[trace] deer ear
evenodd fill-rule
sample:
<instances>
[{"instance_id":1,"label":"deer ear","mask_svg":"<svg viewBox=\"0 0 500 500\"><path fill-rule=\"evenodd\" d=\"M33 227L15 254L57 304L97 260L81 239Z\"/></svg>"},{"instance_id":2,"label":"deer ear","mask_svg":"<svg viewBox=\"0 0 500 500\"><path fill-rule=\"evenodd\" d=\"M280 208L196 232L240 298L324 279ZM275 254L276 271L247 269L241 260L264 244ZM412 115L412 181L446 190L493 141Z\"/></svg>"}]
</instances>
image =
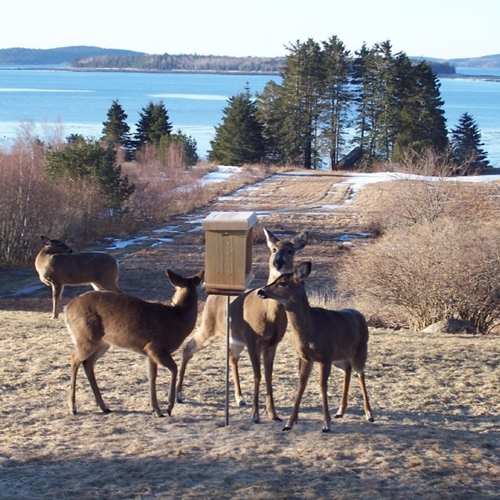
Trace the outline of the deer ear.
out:
<instances>
[{"instance_id":1,"label":"deer ear","mask_svg":"<svg viewBox=\"0 0 500 500\"><path fill-rule=\"evenodd\" d=\"M308 235L307 231L303 231L297 235L292 241L293 244L296 252L302 249L307 245L308 239Z\"/></svg>"},{"instance_id":2,"label":"deer ear","mask_svg":"<svg viewBox=\"0 0 500 500\"><path fill-rule=\"evenodd\" d=\"M184 287L186 286L186 282L185 278L184 278L173 271L167 268L166 273L166 274L168 278L172 284L173 285L177 287Z\"/></svg>"},{"instance_id":3,"label":"deer ear","mask_svg":"<svg viewBox=\"0 0 500 500\"><path fill-rule=\"evenodd\" d=\"M269 249L271 250L275 244L276 245L280 240L273 233L265 228L263 228L264 233L266 238L266 242Z\"/></svg>"},{"instance_id":4,"label":"deer ear","mask_svg":"<svg viewBox=\"0 0 500 500\"><path fill-rule=\"evenodd\" d=\"M309 275L311 271L312 265L313 264L309 261L302 263L295 267L293 275L296 282L303 282Z\"/></svg>"},{"instance_id":5,"label":"deer ear","mask_svg":"<svg viewBox=\"0 0 500 500\"><path fill-rule=\"evenodd\" d=\"M41 235L40 238L42 242L42 243L46 244L50 244L50 239L43 235Z\"/></svg>"}]
</instances>

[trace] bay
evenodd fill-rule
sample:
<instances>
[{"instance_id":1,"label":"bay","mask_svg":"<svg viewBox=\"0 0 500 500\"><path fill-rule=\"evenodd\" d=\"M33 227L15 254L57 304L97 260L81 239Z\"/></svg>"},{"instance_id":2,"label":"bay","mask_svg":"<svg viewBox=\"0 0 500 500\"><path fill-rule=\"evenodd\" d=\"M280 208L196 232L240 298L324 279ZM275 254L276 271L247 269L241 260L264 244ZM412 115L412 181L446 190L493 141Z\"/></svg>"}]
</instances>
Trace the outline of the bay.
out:
<instances>
[{"instance_id":1,"label":"bay","mask_svg":"<svg viewBox=\"0 0 500 500\"><path fill-rule=\"evenodd\" d=\"M0 144L9 144L16 135L22 122L31 122L42 137L53 133L54 128L61 129L63 134L76 133L96 137L100 135L107 111L113 99L118 99L128 114L128 121L131 126L138 121L140 109L152 101L164 101L175 129L180 129L197 140L200 155L205 157L215 132L215 127L220 121L227 98L248 88L252 93L261 91L269 79L280 80L279 76L273 75L210 74L192 73L87 72L58 70L46 68L35 69L0 67ZM455 127L461 113L468 112L474 116L481 130L484 143L491 163L500 168L500 81L490 81L478 78L441 78L441 92L445 103L444 107L449 128ZM499 75L500 70L469 68L459 68L459 72L472 75Z\"/></svg>"}]
</instances>

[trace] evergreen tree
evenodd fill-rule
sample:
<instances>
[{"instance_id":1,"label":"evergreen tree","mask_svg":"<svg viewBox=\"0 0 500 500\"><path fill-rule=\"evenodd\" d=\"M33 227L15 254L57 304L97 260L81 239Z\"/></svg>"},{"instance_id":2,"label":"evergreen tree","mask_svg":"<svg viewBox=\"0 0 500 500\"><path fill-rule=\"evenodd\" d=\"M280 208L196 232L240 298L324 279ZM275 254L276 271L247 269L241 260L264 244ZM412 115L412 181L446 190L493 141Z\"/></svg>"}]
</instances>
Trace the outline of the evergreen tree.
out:
<instances>
[{"instance_id":1,"label":"evergreen tree","mask_svg":"<svg viewBox=\"0 0 500 500\"><path fill-rule=\"evenodd\" d=\"M265 148L264 160L268 162L277 164L286 162L282 140L282 126L284 110L283 107L283 87L272 80L267 83L262 92L258 97L256 102L257 108L257 117L262 126L262 132Z\"/></svg>"},{"instance_id":2,"label":"evergreen tree","mask_svg":"<svg viewBox=\"0 0 500 500\"><path fill-rule=\"evenodd\" d=\"M162 137L166 135L170 135L172 130L172 125L170 122L167 110L163 102L157 104L150 102L147 107L143 108L140 113L140 118L136 125L135 142L137 150L145 144L153 144L157 145Z\"/></svg>"},{"instance_id":3,"label":"evergreen tree","mask_svg":"<svg viewBox=\"0 0 500 500\"><path fill-rule=\"evenodd\" d=\"M473 117L469 113L464 113L460 118L456 128L453 129L451 133L452 137L451 142L452 157L457 167L467 174L478 174L490 167L485 150L480 147L484 145L481 141L481 133Z\"/></svg>"},{"instance_id":4,"label":"evergreen tree","mask_svg":"<svg viewBox=\"0 0 500 500\"><path fill-rule=\"evenodd\" d=\"M126 148L130 147L130 135L129 137L130 128L127 122L127 115L118 101L119 100L113 100L111 105L107 113L107 120L103 122L102 139L104 142L113 146L122 146Z\"/></svg>"},{"instance_id":5,"label":"evergreen tree","mask_svg":"<svg viewBox=\"0 0 500 500\"><path fill-rule=\"evenodd\" d=\"M323 43L323 61L324 70L323 93L321 100L321 113L320 117L322 122L321 139L325 149L329 155L332 170L338 162L341 150L344 143L344 137L348 119L348 108L351 97L351 93L349 89L349 52L337 36L332 36L329 40Z\"/></svg>"},{"instance_id":6,"label":"evergreen tree","mask_svg":"<svg viewBox=\"0 0 500 500\"><path fill-rule=\"evenodd\" d=\"M261 161L264 155L264 140L262 134L262 127L256 116L257 110L256 105L247 88L244 92L230 98L224 110L221 124L216 127L214 139L211 143L211 149L209 153L209 160L219 162L226 165L240 165L246 162L256 162Z\"/></svg>"},{"instance_id":7,"label":"evergreen tree","mask_svg":"<svg viewBox=\"0 0 500 500\"><path fill-rule=\"evenodd\" d=\"M160 139L159 146L159 151L160 157L166 155L170 146L173 144L177 144L182 147L183 163L186 166L193 166L198 162L199 158L197 151L197 143L194 138L185 134L179 129L175 134L165 135Z\"/></svg>"},{"instance_id":8,"label":"evergreen tree","mask_svg":"<svg viewBox=\"0 0 500 500\"><path fill-rule=\"evenodd\" d=\"M441 97L440 92L441 85L436 75L429 64L424 61L415 66L417 86L416 98L422 103L422 111L420 117L419 125L422 136L420 148L425 147L434 149L437 152L444 153L447 149L449 145L446 124L445 113L443 109L444 102Z\"/></svg>"},{"instance_id":9,"label":"evergreen tree","mask_svg":"<svg viewBox=\"0 0 500 500\"><path fill-rule=\"evenodd\" d=\"M120 208L122 204L134 192L134 186L130 184L127 177L121 175L121 167L116 164L116 153L114 148L111 144L104 148L96 140L87 140L83 138L78 138L66 144L62 150L47 152L47 168L49 175L52 179L65 178L73 180L90 179L97 183L108 200L108 206L112 208Z\"/></svg>"},{"instance_id":10,"label":"evergreen tree","mask_svg":"<svg viewBox=\"0 0 500 500\"><path fill-rule=\"evenodd\" d=\"M288 47L289 53L283 73L283 121L281 132L284 154L287 163L297 163L307 168L313 168L319 166L321 162L318 139L319 128L320 102L323 91L324 69L322 62L322 52L320 47L312 38L303 43L299 41Z\"/></svg>"},{"instance_id":11,"label":"evergreen tree","mask_svg":"<svg viewBox=\"0 0 500 500\"><path fill-rule=\"evenodd\" d=\"M362 157L366 156L368 149L368 134L370 130L368 122L368 106L372 75L369 71L370 61L372 55L371 51L364 42L361 49L355 52L356 56L352 64L352 82L354 89L353 101L356 108L355 127L356 133L353 142L359 149Z\"/></svg>"}]
</instances>

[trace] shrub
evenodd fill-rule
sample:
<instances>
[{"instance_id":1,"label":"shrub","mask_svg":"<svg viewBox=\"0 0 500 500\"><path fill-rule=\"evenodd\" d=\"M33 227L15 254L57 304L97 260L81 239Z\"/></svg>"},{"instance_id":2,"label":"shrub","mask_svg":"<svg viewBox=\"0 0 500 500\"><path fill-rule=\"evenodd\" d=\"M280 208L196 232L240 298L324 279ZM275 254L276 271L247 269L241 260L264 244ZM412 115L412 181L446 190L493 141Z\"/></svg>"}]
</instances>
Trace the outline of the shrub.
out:
<instances>
[{"instance_id":1,"label":"shrub","mask_svg":"<svg viewBox=\"0 0 500 500\"><path fill-rule=\"evenodd\" d=\"M356 213L360 223L369 228L377 227L380 233L396 227L410 227L417 224L437 221L441 217L445 217L457 219L467 223L473 223L477 220L487 221L497 219L500 215L500 184L492 183L465 183L441 180L435 181L422 181L403 180L377 184L367 187L359 193L355 201Z\"/></svg>"},{"instance_id":2,"label":"shrub","mask_svg":"<svg viewBox=\"0 0 500 500\"><path fill-rule=\"evenodd\" d=\"M97 184L100 188L102 193L107 199L107 205L111 208L120 208L134 190L134 186L130 184L127 177L121 175L121 166L116 164L116 152L112 145L104 147L95 140L89 140L76 136L72 136L70 141L64 146L52 151L48 151L46 157L47 169L51 178L57 181L66 179L71 181L88 180Z\"/></svg>"},{"instance_id":3,"label":"shrub","mask_svg":"<svg viewBox=\"0 0 500 500\"><path fill-rule=\"evenodd\" d=\"M420 329L436 321L447 318L471 320L478 332L486 332L500 319L500 228L498 223L477 221L473 224L465 224L461 221L443 217L431 222L416 224L409 230L405 227L391 230L376 242L354 251L352 257L344 262L338 277L338 292L343 296L350 297L367 305L367 314L381 316L390 322L405 323L411 327Z\"/></svg>"},{"instance_id":4,"label":"shrub","mask_svg":"<svg viewBox=\"0 0 500 500\"><path fill-rule=\"evenodd\" d=\"M45 164L45 150L43 144L29 138L22 138L17 141L9 152L0 151L0 183L2 190L0 201L0 262L6 264L23 264L31 261L39 247L39 234L56 235L60 238L67 239L79 243L95 237L110 229L103 217L105 207L98 186L88 181L73 182L69 180L51 181L47 175Z\"/></svg>"}]
</instances>

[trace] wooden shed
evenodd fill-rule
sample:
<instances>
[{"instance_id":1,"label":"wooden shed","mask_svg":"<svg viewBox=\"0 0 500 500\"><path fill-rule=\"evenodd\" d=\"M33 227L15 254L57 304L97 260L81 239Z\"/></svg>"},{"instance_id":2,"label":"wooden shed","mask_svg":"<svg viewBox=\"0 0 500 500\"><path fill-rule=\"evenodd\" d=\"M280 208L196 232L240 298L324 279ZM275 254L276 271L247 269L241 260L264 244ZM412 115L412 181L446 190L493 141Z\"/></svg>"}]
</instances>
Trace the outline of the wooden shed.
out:
<instances>
[{"instance_id":1,"label":"wooden shed","mask_svg":"<svg viewBox=\"0 0 500 500\"><path fill-rule=\"evenodd\" d=\"M252 229L258 220L254 212L211 212L202 223L205 233L205 287L208 294L235 295L244 291L252 279Z\"/></svg>"}]
</instances>

